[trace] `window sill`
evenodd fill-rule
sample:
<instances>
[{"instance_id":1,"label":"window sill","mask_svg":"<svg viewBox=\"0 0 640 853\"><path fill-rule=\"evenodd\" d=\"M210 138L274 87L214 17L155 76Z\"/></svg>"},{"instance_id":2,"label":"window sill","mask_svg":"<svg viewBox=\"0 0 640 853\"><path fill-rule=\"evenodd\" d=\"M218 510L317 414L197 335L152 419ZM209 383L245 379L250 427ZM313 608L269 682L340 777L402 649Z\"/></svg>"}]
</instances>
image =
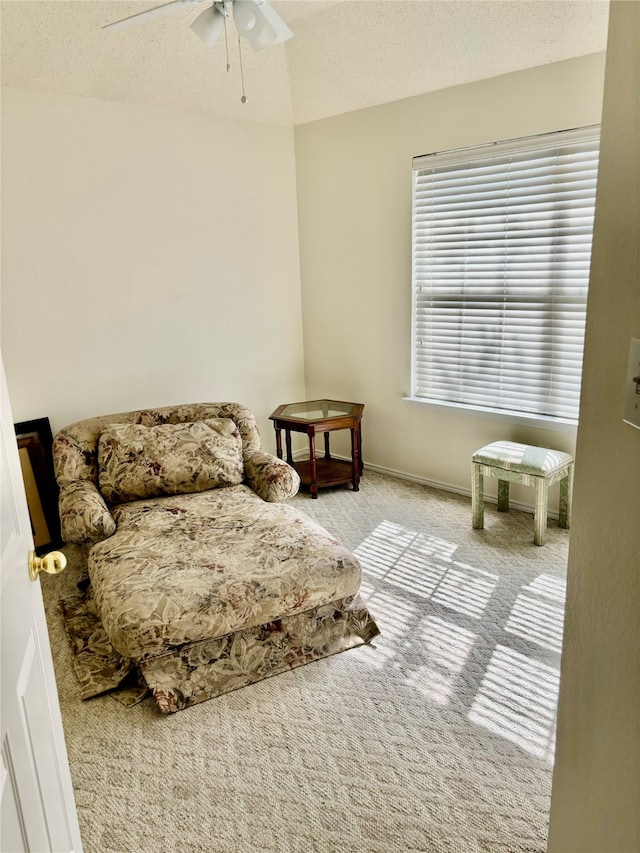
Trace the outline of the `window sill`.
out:
<instances>
[{"instance_id":1,"label":"window sill","mask_svg":"<svg viewBox=\"0 0 640 853\"><path fill-rule=\"evenodd\" d=\"M487 409L464 404L441 401L437 401L415 397L402 397L403 401L411 405L438 410L447 410L460 414L487 419L499 422L515 424L548 430L575 433L577 429L577 423L566 419L538 415Z\"/></svg>"}]
</instances>

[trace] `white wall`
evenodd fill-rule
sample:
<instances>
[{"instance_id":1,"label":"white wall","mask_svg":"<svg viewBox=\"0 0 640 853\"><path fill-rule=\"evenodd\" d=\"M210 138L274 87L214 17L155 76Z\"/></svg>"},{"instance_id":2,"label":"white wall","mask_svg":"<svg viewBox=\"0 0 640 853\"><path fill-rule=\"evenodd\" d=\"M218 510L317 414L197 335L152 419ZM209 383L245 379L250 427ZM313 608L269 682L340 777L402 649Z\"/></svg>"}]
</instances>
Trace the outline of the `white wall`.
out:
<instances>
[{"instance_id":1,"label":"white wall","mask_svg":"<svg viewBox=\"0 0 640 853\"><path fill-rule=\"evenodd\" d=\"M503 438L575 452L575 432L553 432L413 406L401 400L410 393L411 252L411 159L416 155L600 122L604 56L597 54L432 93L299 126L295 132L296 149L306 380L308 398L327 396L365 403L363 456L366 462L469 491L470 485L470 457L484 443ZM517 486L513 498L531 504L532 492ZM550 505L557 508L557 489L551 490ZM487 492L495 491L495 481L487 482Z\"/></svg>"},{"instance_id":2,"label":"white wall","mask_svg":"<svg viewBox=\"0 0 640 853\"><path fill-rule=\"evenodd\" d=\"M602 131L584 367L581 423L579 429L559 709L558 732L548 850L556 853L639 853L640 839L640 432L623 422L625 377L630 337L640 337L640 4L615 1L611 6Z\"/></svg>"},{"instance_id":3,"label":"white wall","mask_svg":"<svg viewBox=\"0 0 640 853\"><path fill-rule=\"evenodd\" d=\"M72 421L97 414L181 402L236 400L250 406L258 415L266 448L273 450L275 442L268 415L280 403L304 398L302 340L293 134L291 129L221 120L173 110L6 89L2 96L2 349L15 420L49 416L54 430Z\"/></svg>"}]
</instances>

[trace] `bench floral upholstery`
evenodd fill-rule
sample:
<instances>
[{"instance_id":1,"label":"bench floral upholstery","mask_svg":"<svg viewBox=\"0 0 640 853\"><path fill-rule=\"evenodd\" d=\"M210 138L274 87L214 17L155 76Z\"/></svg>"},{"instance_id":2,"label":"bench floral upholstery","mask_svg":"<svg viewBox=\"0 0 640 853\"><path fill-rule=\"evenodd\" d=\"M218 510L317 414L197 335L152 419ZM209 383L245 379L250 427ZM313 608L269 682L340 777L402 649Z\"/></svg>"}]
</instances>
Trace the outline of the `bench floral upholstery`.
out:
<instances>
[{"instance_id":1,"label":"bench floral upholstery","mask_svg":"<svg viewBox=\"0 0 640 853\"><path fill-rule=\"evenodd\" d=\"M63 538L84 545L95 607L109 641L118 654L144 677L161 711L170 712L373 639L379 630L358 595L362 572L356 558L329 533L298 510L281 503L297 491L300 479L290 466L262 450L254 414L236 403L172 407L112 415L79 422L59 432L54 441L54 462L60 489L60 509ZM224 464L215 468L208 451L214 455L220 447ZM213 470L224 472L219 485L211 487ZM234 463L235 441L241 452L241 467ZM171 424L169 431L155 428Z\"/></svg>"}]
</instances>

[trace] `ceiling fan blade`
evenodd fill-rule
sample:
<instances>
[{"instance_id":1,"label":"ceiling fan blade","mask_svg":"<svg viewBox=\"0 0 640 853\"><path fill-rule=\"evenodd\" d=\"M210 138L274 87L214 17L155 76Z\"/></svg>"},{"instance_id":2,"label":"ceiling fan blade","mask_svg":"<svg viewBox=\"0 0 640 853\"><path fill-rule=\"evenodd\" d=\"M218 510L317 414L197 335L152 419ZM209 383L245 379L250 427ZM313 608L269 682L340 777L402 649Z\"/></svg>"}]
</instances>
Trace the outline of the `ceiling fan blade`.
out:
<instances>
[{"instance_id":1,"label":"ceiling fan blade","mask_svg":"<svg viewBox=\"0 0 640 853\"><path fill-rule=\"evenodd\" d=\"M145 23L154 18L159 17L172 10L173 6L203 2L203 0L170 0L170 2L164 4L141 12L123 19L104 25L102 29L118 30L127 28L138 24Z\"/></svg>"}]
</instances>

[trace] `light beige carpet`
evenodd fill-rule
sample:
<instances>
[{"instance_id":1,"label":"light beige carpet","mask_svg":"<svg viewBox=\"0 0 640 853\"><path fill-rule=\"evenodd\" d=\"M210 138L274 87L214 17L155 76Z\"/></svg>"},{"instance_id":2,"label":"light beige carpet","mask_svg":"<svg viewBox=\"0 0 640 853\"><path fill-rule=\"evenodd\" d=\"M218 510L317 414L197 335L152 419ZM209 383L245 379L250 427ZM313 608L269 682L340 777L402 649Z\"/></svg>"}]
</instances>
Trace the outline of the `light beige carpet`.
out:
<instances>
[{"instance_id":1,"label":"light beige carpet","mask_svg":"<svg viewBox=\"0 0 640 853\"><path fill-rule=\"evenodd\" d=\"M82 702L56 600L72 593L78 570L78 554L70 547L71 568L61 576L44 578L43 584L68 749L84 846L87 853L173 851L296 853L400 853L406 851L473 853L543 853L546 844L568 534L550 521L547 545L533 546L533 516L515 511L499 515L494 505L486 509L486 531L472 531L469 499L366 471L359 494L346 489L324 490L316 502L303 493L293 500L358 554L364 569L363 592L383 634L374 645L349 651L166 717L156 711L150 699L131 709L106 696Z\"/></svg>"}]
</instances>

